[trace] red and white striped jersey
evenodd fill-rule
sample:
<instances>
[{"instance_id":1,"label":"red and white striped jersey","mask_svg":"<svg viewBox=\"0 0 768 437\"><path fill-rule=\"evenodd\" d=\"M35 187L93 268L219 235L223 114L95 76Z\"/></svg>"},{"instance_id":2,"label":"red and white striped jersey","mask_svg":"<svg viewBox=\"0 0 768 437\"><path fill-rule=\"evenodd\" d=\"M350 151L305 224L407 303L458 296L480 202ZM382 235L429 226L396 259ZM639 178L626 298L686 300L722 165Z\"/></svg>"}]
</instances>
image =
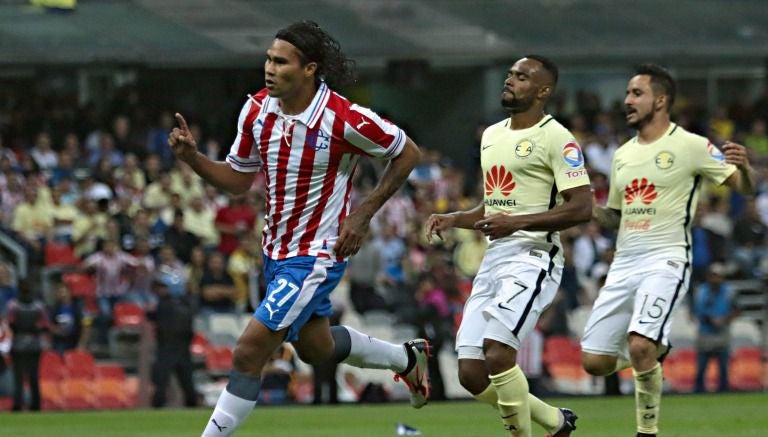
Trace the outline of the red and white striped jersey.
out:
<instances>
[{"instance_id":1,"label":"red and white striped jersey","mask_svg":"<svg viewBox=\"0 0 768 437\"><path fill-rule=\"evenodd\" d=\"M361 156L366 155L388 160L400 155L406 141L406 135L401 129L370 110L352 103L322 83L312 101L303 113L296 115L282 114L278 99L269 97L266 88L249 98L242 108L238 121L238 133L226 160L234 170L242 172L264 171L267 187L265 224L262 243L265 254L274 260L297 256L334 256L332 250L338 237L340 225L348 213L351 188L351 177Z\"/></svg>"}]
</instances>

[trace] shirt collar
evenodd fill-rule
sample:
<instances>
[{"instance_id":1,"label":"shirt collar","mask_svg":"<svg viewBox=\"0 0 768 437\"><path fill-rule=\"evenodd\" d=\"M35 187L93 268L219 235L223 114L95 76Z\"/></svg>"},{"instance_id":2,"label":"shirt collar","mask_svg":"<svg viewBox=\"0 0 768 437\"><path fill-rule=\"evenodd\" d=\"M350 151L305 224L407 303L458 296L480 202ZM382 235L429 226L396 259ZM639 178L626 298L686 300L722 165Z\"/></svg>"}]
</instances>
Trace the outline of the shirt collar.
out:
<instances>
[{"instance_id":1,"label":"shirt collar","mask_svg":"<svg viewBox=\"0 0 768 437\"><path fill-rule=\"evenodd\" d=\"M314 127L320 119L330 97L331 91L325 82L321 82L321 83L309 106L300 114L291 116L284 115L278 104L278 99L270 98L272 104L270 109L277 114L300 122L305 125L310 129Z\"/></svg>"}]
</instances>

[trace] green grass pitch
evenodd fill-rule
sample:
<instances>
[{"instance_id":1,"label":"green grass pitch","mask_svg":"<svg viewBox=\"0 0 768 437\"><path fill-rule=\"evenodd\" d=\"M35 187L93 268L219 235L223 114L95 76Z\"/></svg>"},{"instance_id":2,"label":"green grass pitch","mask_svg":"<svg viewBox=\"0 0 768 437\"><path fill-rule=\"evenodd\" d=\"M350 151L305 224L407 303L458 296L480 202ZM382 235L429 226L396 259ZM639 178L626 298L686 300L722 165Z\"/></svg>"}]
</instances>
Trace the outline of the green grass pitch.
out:
<instances>
[{"instance_id":1,"label":"green grass pitch","mask_svg":"<svg viewBox=\"0 0 768 437\"><path fill-rule=\"evenodd\" d=\"M395 437L395 423L403 422L420 430L425 437L468 437L505 436L497 414L488 406L471 401L432 403L418 411L405 404L322 406L258 407L238 432L237 436L324 437ZM52 436L56 437L123 436L199 436L210 413L210 409L176 410L159 410L105 411L100 412L0 413L0 436ZM768 394L746 394L665 396L662 401L660 437L743 437L768 435ZM555 405L572 407L579 415L578 428L573 437L611 437L635 435L633 397L625 396L620 398L586 397L546 399ZM546 433L535 425L533 436L542 436Z\"/></svg>"}]
</instances>

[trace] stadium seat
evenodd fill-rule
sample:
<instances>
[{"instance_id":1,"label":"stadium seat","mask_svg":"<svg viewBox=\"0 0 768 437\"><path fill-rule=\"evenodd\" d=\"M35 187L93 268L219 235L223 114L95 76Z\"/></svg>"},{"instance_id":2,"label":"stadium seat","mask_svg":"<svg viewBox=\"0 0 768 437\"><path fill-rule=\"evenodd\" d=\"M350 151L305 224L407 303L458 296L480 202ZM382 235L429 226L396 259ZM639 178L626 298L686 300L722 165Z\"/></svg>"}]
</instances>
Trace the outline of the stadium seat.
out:
<instances>
[{"instance_id":1,"label":"stadium seat","mask_svg":"<svg viewBox=\"0 0 768 437\"><path fill-rule=\"evenodd\" d=\"M93 389L93 381L82 378L74 378L70 377L62 381L60 385L61 390L65 403L66 409L73 409L77 410L94 408L96 405Z\"/></svg>"},{"instance_id":2,"label":"stadium seat","mask_svg":"<svg viewBox=\"0 0 768 437\"><path fill-rule=\"evenodd\" d=\"M98 364L95 368L95 377L98 379L116 379L121 381L126 379L125 371L123 367L118 365L104 364Z\"/></svg>"},{"instance_id":3,"label":"stadium seat","mask_svg":"<svg viewBox=\"0 0 768 437\"><path fill-rule=\"evenodd\" d=\"M763 378L765 369L762 359L762 350L758 347L742 347L733 352L730 362L729 377L731 387L737 390L744 390L751 391L764 389Z\"/></svg>"},{"instance_id":4,"label":"stadium seat","mask_svg":"<svg viewBox=\"0 0 768 437\"><path fill-rule=\"evenodd\" d=\"M51 267L58 267L75 266L80 262L79 258L75 255L73 247L69 244L52 241L46 243L44 251L44 261L46 266Z\"/></svg>"},{"instance_id":5,"label":"stadium seat","mask_svg":"<svg viewBox=\"0 0 768 437\"><path fill-rule=\"evenodd\" d=\"M41 408L43 410L63 410L66 406L64 397L61 391L59 380L45 379L40 380Z\"/></svg>"},{"instance_id":6,"label":"stadium seat","mask_svg":"<svg viewBox=\"0 0 768 437\"><path fill-rule=\"evenodd\" d=\"M88 274L79 272L71 272L62 274L62 280L68 287L73 297L78 298L90 298L95 297L96 289L96 283L92 276Z\"/></svg>"},{"instance_id":7,"label":"stadium seat","mask_svg":"<svg viewBox=\"0 0 768 437\"><path fill-rule=\"evenodd\" d=\"M218 376L222 376L228 374L231 369L233 353L229 347L225 346L210 346L206 354L206 368L211 375Z\"/></svg>"},{"instance_id":8,"label":"stadium seat","mask_svg":"<svg viewBox=\"0 0 768 437\"><path fill-rule=\"evenodd\" d=\"M213 336L216 334L226 334L227 338L231 337L238 338L242 332L242 329L240 325L240 318L234 314L211 314L209 317L209 337L213 342Z\"/></svg>"},{"instance_id":9,"label":"stadium seat","mask_svg":"<svg viewBox=\"0 0 768 437\"><path fill-rule=\"evenodd\" d=\"M552 336L545 339L544 345L543 360L546 365L558 363L565 363L581 365L581 350L578 341L569 337L561 336Z\"/></svg>"},{"instance_id":10,"label":"stadium seat","mask_svg":"<svg viewBox=\"0 0 768 437\"><path fill-rule=\"evenodd\" d=\"M74 350L65 352L64 356L64 360L67 370L67 374L69 378L88 379L92 379L95 375L95 364L93 355L89 351Z\"/></svg>"},{"instance_id":11,"label":"stadium seat","mask_svg":"<svg viewBox=\"0 0 768 437\"><path fill-rule=\"evenodd\" d=\"M682 348L680 349L672 349L671 353L666 359L663 366L664 375L672 390L678 392L691 392L694 388L697 364L696 350L689 348Z\"/></svg>"},{"instance_id":12,"label":"stadium seat","mask_svg":"<svg viewBox=\"0 0 768 437\"><path fill-rule=\"evenodd\" d=\"M144 310L138 305L131 302L119 302L115 304L113 311L114 326L120 328L137 328L142 325L146 318Z\"/></svg>"},{"instance_id":13,"label":"stadium seat","mask_svg":"<svg viewBox=\"0 0 768 437\"><path fill-rule=\"evenodd\" d=\"M99 378L94 382L95 402L95 407L103 409L111 409L126 408L131 405L130 399L126 392L124 379L110 378Z\"/></svg>"},{"instance_id":14,"label":"stadium seat","mask_svg":"<svg viewBox=\"0 0 768 437\"><path fill-rule=\"evenodd\" d=\"M190 352L194 358L204 358L206 354L206 351L209 347L209 343L205 335L201 332L194 332L193 337L191 341L190 348Z\"/></svg>"},{"instance_id":15,"label":"stadium seat","mask_svg":"<svg viewBox=\"0 0 768 437\"><path fill-rule=\"evenodd\" d=\"M67 369L61 355L53 351L47 350L42 352L40 360L39 375L40 379L43 380L53 381L57 382L63 379L67 373Z\"/></svg>"}]
</instances>

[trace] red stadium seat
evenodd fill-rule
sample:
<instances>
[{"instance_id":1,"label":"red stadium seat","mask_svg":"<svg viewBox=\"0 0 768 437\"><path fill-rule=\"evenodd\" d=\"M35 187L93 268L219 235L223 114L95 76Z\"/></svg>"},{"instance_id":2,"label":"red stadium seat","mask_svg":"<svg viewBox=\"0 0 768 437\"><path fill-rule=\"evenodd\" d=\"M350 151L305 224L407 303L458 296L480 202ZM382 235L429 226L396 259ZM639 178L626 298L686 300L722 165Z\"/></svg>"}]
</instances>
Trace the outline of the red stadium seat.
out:
<instances>
[{"instance_id":1,"label":"red stadium seat","mask_svg":"<svg viewBox=\"0 0 768 437\"><path fill-rule=\"evenodd\" d=\"M91 379L95 376L95 364L93 356L90 352L78 350L66 351L64 357L64 362L66 366L68 375L70 378Z\"/></svg>"},{"instance_id":2,"label":"red stadium seat","mask_svg":"<svg viewBox=\"0 0 768 437\"><path fill-rule=\"evenodd\" d=\"M111 409L126 408L131 405L130 400L125 388L125 380L113 378L99 378L94 382L95 402L96 408Z\"/></svg>"},{"instance_id":3,"label":"red stadium seat","mask_svg":"<svg viewBox=\"0 0 768 437\"><path fill-rule=\"evenodd\" d=\"M60 386L64 401L67 409L90 409L95 407L96 405L95 397L93 391L93 383L91 380L80 378L67 378L61 382Z\"/></svg>"},{"instance_id":4,"label":"red stadium seat","mask_svg":"<svg viewBox=\"0 0 768 437\"><path fill-rule=\"evenodd\" d=\"M217 375L222 375L226 374L230 371L232 364L232 360L233 354L232 349L226 346L210 346L206 354L206 369L211 373Z\"/></svg>"},{"instance_id":5,"label":"red stadium seat","mask_svg":"<svg viewBox=\"0 0 768 437\"><path fill-rule=\"evenodd\" d=\"M61 355L53 351L47 350L42 352L40 360L39 375L40 379L58 382L67 376L67 369Z\"/></svg>"},{"instance_id":6,"label":"red stadium seat","mask_svg":"<svg viewBox=\"0 0 768 437\"><path fill-rule=\"evenodd\" d=\"M190 351L193 357L205 357L207 351L209 347L209 343L207 339L203 333L199 332L194 332L192 340L190 346Z\"/></svg>"},{"instance_id":7,"label":"red stadium seat","mask_svg":"<svg viewBox=\"0 0 768 437\"><path fill-rule=\"evenodd\" d=\"M52 241L46 243L44 251L44 259L45 265L49 267L68 266L72 266L76 265L80 262L79 258L75 255L73 247L69 244Z\"/></svg>"},{"instance_id":8,"label":"red stadium seat","mask_svg":"<svg viewBox=\"0 0 768 437\"><path fill-rule=\"evenodd\" d=\"M136 328L141 326L144 322L146 317L143 309L137 304L130 302L119 302L114 305L113 313L114 325L117 327L127 327Z\"/></svg>"},{"instance_id":9,"label":"red stadium seat","mask_svg":"<svg viewBox=\"0 0 768 437\"><path fill-rule=\"evenodd\" d=\"M60 382L56 380L48 380L44 379L40 381L41 407L42 410L60 410L65 408L65 400L60 387Z\"/></svg>"},{"instance_id":10,"label":"red stadium seat","mask_svg":"<svg viewBox=\"0 0 768 437\"><path fill-rule=\"evenodd\" d=\"M121 381L126 379L126 377L124 368L118 365L99 364L95 366L95 377L98 379L116 379Z\"/></svg>"},{"instance_id":11,"label":"red stadium seat","mask_svg":"<svg viewBox=\"0 0 768 437\"><path fill-rule=\"evenodd\" d=\"M70 273L64 273L62 276L62 280L68 287L73 297L94 297L96 292L96 284L91 275L85 273L75 272Z\"/></svg>"}]
</instances>

